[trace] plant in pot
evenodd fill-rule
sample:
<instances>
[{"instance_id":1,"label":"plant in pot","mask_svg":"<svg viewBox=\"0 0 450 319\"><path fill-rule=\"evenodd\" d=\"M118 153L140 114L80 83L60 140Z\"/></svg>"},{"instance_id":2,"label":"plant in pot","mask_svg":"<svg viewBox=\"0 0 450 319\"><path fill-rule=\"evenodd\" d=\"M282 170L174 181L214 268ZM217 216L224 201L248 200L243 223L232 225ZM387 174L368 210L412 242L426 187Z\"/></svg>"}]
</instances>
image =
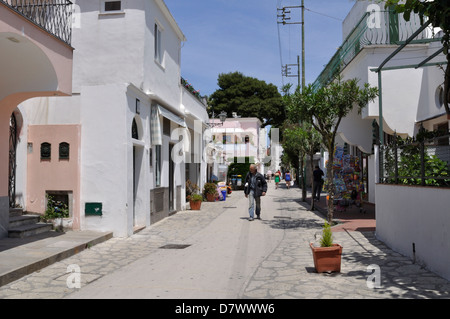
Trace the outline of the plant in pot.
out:
<instances>
[{"instance_id":1,"label":"plant in pot","mask_svg":"<svg viewBox=\"0 0 450 319\"><path fill-rule=\"evenodd\" d=\"M203 197L202 195L197 193L194 193L190 195L189 194L187 198L190 203L190 206L191 210L200 210L202 201L203 201Z\"/></svg>"},{"instance_id":2,"label":"plant in pot","mask_svg":"<svg viewBox=\"0 0 450 319\"><path fill-rule=\"evenodd\" d=\"M64 219L69 218L69 210L68 206L64 203L60 201L55 200L51 195L46 194L47 203L47 207L45 213L42 217L43 222L51 221L56 231L64 232Z\"/></svg>"},{"instance_id":3,"label":"plant in pot","mask_svg":"<svg viewBox=\"0 0 450 319\"><path fill-rule=\"evenodd\" d=\"M204 193L209 203L210 202L215 202L216 198L218 197L217 186L215 183L206 183L204 186Z\"/></svg>"},{"instance_id":4,"label":"plant in pot","mask_svg":"<svg viewBox=\"0 0 450 319\"><path fill-rule=\"evenodd\" d=\"M200 189L197 184L193 183L189 180L187 180L186 183L186 200L190 202L191 211L192 210L200 210L201 204L203 200L203 196L199 193Z\"/></svg>"},{"instance_id":5,"label":"plant in pot","mask_svg":"<svg viewBox=\"0 0 450 319\"><path fill-rule=\"evenodd\" d=\"M330 224L326 221L323 227L322 236L320 240L320 247L316 247L313 243L309 243L313 254L314 264L315 268L318 273L329 272L340 272L341 268L341 259L343 246L333 243L333 238Z\"/></svg>"}]
</instances>

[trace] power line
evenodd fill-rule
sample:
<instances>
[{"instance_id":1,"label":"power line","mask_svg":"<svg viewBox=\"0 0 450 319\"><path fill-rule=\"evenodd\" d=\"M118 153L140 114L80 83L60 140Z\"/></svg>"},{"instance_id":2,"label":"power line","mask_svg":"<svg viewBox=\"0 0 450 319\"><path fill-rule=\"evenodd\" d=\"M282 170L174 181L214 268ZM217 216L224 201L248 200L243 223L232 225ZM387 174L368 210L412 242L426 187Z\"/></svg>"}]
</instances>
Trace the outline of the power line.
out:
<instances>
[{"instance_id":1,"label":"power line","mask_svg":"<svg viewBox=\"0 0 450 319\"><path fill-rule=\"evenodd\" d=\"M283 68L283 65L282 50L281 38L280 31L280 26L277 22L278 31L278 35L279 49L280 58L281 68ZM284 77L282 74L282 84L284 87Z\"/></svg>"},{"instance_id":2,"label":"power line","mask_svg":"<svg viewBox=\"0 0 450 319\"><path fill-rule=\"evenodd\" d=\"M313 13L327 17L333 19L337 20L342 22L343 20L343 19L331 16L326 14L311 10L311 9L305 7L305 11L306 10Z\"/></svg>"}]
</instances>

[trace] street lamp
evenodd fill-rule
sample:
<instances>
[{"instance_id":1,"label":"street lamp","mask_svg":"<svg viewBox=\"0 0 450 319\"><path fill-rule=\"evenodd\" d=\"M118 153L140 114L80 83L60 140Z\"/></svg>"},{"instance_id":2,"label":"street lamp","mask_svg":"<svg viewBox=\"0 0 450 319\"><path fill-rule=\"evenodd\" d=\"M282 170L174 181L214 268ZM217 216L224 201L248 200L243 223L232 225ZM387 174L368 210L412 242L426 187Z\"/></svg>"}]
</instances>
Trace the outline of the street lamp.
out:
<instances>
[{"instance_id":1,"label":"street lamp","mask_svg":"<svg viewBox=\"0 0 450 319\"><path fill-rule=\"evenodd\" d=\"M228 116L226 112L224 111L222 111L219 115L220 123L215 123L209 122L209 126L212 127L224 126L223 125L223 124L226 120Z\"/></svg>"}]
</instances>

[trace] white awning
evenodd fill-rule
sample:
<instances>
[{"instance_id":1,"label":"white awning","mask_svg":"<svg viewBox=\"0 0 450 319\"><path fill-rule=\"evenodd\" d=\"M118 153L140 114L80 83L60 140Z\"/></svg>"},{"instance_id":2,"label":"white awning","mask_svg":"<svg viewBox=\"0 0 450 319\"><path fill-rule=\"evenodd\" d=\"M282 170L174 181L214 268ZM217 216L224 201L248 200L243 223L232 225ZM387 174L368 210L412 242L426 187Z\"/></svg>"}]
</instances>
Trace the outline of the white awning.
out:
<instances>
[{"instance_id":1,"label":"white awning","mask_svg":"<svg viewBox=\"0 0 450 319\"><path fill-rule=\"evenodd\" d=\"M159 110L160 115L181 126L186 128L187 126L185 120L175 114L174 113L159 105L157 105Z\"/></svg>"}]
</instances>

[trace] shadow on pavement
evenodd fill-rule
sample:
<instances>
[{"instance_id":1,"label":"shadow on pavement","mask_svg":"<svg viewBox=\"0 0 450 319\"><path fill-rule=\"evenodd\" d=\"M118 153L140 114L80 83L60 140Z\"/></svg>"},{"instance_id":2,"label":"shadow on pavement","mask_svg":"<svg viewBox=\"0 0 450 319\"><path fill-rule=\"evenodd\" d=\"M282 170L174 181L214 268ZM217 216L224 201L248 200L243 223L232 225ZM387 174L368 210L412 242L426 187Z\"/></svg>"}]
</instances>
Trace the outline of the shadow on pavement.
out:
<instances>
[{"instance_id":1,"label":"shadow on pavement","mask_svg":"<svg viewBox=\"0 0 450 319\"><path fill-rule=\"evenodd\" d=\"M0 252L28 244L41 240L49 238L55 238L64 235L64 232L49 231L49 232L39 234L28 237L22 238L5 238L0 240Z\"/></svg>"}]
</instances>

